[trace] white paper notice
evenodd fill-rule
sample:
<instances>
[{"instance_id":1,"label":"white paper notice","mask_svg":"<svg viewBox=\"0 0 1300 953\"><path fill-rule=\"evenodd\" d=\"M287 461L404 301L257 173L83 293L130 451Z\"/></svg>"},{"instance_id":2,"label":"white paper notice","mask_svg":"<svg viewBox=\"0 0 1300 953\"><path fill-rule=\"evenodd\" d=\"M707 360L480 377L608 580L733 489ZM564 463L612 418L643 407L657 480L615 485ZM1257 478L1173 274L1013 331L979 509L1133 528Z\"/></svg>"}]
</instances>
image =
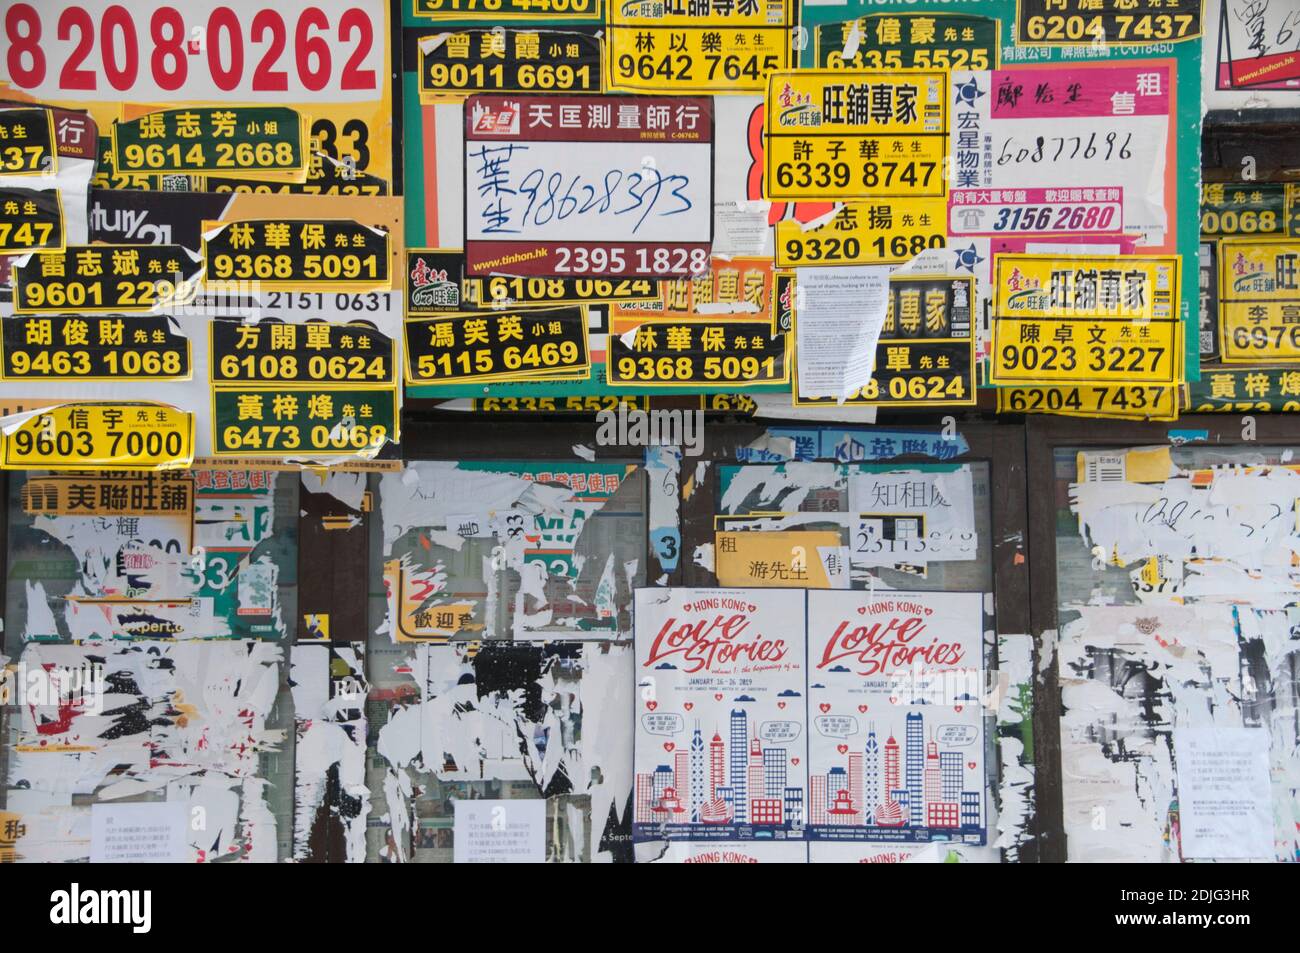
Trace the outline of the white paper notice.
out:
<instances>
[{"instance_id":1,"label":"white paper notice","mask_svg":"<svg viewBox=\"0 0 1300 953\"><path fill-rule=\"evenodd\" d=\"M1178 729L1174 736L1178 773L1178 794L1183 857L1190 859L1272 859L1274 851L1269 768L1269 733L1262 729L1236 728Z\"/></svg>"},{"instance_id":2,"label":"white paper notice","mask_svg":"<svg viewBox=\"0 0 1300 953\"><path fill-rule=\"evenodd\" d=\"M514 800L458 800L454 802L454 863L544 863L545 856L546 801L540 799Z\"/></svg>"},{"instance_id":3,"label":"white paper notice","mask_svg":"<svg viewBox=\"0 0 1300 953\"><path fill-rule=\"evenodd\" d=\"M799 393L806 397L848 398L869 382L873 371L877 345L886 312L890 268L886 266L804 268L796 270Z\"/></svg>"},{"instance_id":4,"label":"white paper notice","mask_svg":"<svg viewBox=\"0 0 1300 953\"><path fill-rule=\"evenodd\" d=\"M182 801L141 803L102 803L91 805L91 842L90 859L91 863L180 863L187 860L188 802Z\"/></svg>"}]
</instances>

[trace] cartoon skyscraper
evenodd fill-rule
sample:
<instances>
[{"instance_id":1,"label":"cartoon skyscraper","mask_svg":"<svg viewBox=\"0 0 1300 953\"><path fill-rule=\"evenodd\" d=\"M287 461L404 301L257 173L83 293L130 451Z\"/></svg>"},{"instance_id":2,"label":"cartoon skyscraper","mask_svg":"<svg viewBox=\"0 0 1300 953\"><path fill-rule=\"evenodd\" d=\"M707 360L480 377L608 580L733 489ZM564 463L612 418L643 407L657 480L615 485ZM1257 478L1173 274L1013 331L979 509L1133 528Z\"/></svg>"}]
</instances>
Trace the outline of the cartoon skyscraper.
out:
<instances>
[{"instance_id":1,"label":"cartoon skyscraper","mask_svg":"<svg viewBox=\"0 0 1300 953\"><path fill-rule=\"evenodd\" d=\"M695 724L691 740L689 760L689 817L692 822L698 822L700 809L705 802L705 749L698 719Z\"/></svg>"},{"instance_id":2,"label":"cartoon skyscraper","mask_svg":"<svg viewBox=\"0 0 1300 953\"><path fill-rule=\"evenodd\" d=\"M741 824L748 822L747 759L747 745L748 737L746 712L742 710L732 710L730 717L730 734L728 755L731 785L735 807L734 814L734 823Z\"/></svg>"},{"instance_id":3,"label":"cartoon skyscraper","mask_svg":"<svg viewBox=\"0 0 1300 953\"><path fill-rule=\"evenodd\" d=\"M867 739L864 749L863 770L863 799L864 815L870 823L870 817L881 800L880 756L879 747L873 723L869 728Z\"/></svg>"},{"instance_id":4,"label":"cartoon skyscraper","mask_svg":"<svg viewBox=\"0 0 1300 953\"><path fill-rule=\"evenodd\" d=\"M925 749L923 716L918 712L910 712L906 715L905 744L906 788L909 794L910 826L919 827L924 824L924 773Z\"/></svg>"},{"instance_id":5,"label":"cartoon skyscraper","mask_svg":"<svg viewBox=\"0 0 1300 953\"><path fill-rule=\"evenodd\" d=\"M716 730L709 746L710 776L709 801L715 800L719 795L719 789L727 786L727 782L725 770L725 745Z\"/></svg>"}]
</instances>

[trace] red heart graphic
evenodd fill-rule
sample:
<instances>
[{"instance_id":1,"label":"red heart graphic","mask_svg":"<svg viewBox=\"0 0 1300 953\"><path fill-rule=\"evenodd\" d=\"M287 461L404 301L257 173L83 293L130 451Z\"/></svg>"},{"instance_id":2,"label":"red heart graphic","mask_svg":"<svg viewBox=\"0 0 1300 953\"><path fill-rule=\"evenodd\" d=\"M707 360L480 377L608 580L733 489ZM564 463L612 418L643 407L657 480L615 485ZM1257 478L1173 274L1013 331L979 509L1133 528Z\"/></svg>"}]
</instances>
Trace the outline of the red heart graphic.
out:
<instances>
[{"instance_id":1,"label":"red heart graphic","mask_svg":"<svg viewBox=\"0 0 1300 953\"><path fill-rule=\"evenodd\" d=\"M724 695L720 693L716 693L714 696L715 700L720 701L722 700L723 696Z\"/></svg>"},{"instance_id":2,"label":"red heart graphic","mask_svg":"<svg viewBox=\"0 0 1300 953\"><path fill-rule=\"evenodd\" d=\"M866 613L868 607L864 606L859 606L857 610L858 614L862 615Z\"/></svg>"},{"instance_id":3,"label":"red heart graphic","mask_svg":"<svg viewBox=\"0 0 1300 953\"><path fill-rule=\"evenodd\" d=\"M958 713L959 713L963 710L963 706L959 705L955 705L957 706L954 706L954 711Z\"/></svg>"},{"instance_id":4,"label":"red heart graphic","mask_svg":"<svg viewBox=\"0 0 1300 953\"><path fill-rule=\"evenodd\" d=\"M863 704L858 706L859 713L864 713L868 711L869 705Z\"/></svg>"},{"instance_id":5,"label":"red heart graphic","mask_svg":"<svg viewBox=\"0 0 1300 953\"><path fill-rule=\"evenodd\" d=\"M977 763L973 761L966 763L969 769L973 770L977 767Z\"/></svg>"},{"instance_id":6,"label":"red heart graphic","mask_svg":"<svg viewBox=\"0 0 1300 953\"><path fill-rule=\"evenodd\" d=\"M657 709L657 701L650 700L646 703L648 710L653 711Z\"/></svg>"},{"instance_id":7,"label":"red heart graphic","mask_svg":"<svg viewBox=\"0 0 1300 953\"><path fill-rule=\"evenodd\" d=\"M821 711L824 713L828 713L832 706L828 703L821 703L819 706Z\"/></svg>"},{"instance_id":8,"label":"red heart graphic","mask_svg":"<svg viewBox=\"0 0 1300 953\"><path fill-rule=\"evenodd\" d=\"M791 759L791 763L796 766L800 763L800 759L798 757L794 757L792 758Z\"/></svg>"},{"instance_id":9,"label":"red heart graphic","mask_svg":"<svg viewBox=\"0 0 1300 953\"><path fill-rule=\"evenodd\" d=\"M683 706L685 710L690 711L694 707L692 702L685 702Z\"/></svg>"},{"instance_id":10,"label":"red heart graphic","mask_svg":"<svg viewBox=\"0 0 1300 953\"><path fill-rule=\"evenodd\" d=\"M890 696L889 700L890 704L898 704L898 698L895 694L895 696Z\"/></svg>"},{"instance_id":11,"label":"red heart graphic","mask_svg":"<svg viewBox=\"0 0 1300 953\"><path fill-rule=\"evenodd\" d=\"M675 748L675 743L671 742L665 742L663 745L664 750L667 752L672 752Z\"/></svg>"},{"instance_id":12,"label":"red heart graphic","mask_svg":"<svg viewBox=\"0 0 1300 953\"><path fill-rule=\"evenodd\" d=\"M837 747L837 751L841 754L845 754L849 749L848 744L838 744Z\"/></svg>"}]
</instances>

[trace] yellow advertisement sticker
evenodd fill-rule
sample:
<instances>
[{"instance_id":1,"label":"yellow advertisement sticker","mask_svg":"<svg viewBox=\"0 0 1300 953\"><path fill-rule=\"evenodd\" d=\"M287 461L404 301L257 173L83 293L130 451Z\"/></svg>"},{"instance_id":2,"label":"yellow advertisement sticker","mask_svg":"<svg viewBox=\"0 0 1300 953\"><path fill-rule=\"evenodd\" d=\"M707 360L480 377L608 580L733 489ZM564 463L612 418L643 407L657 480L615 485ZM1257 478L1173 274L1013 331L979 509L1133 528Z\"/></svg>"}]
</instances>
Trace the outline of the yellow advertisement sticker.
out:
<instances>
[{"instance_id":1,"label":"yellow advertisement sticker","mask_svg":"<svg viewBox=\"0 0 1300 953\"><path fill-rule=\"evenodd\" d=\"M847 588L847 579L838 573L834 581L828 574L825 559L836 560L844 544L838 530L761 532L759 531L717 531L715 542L716 573L719 585L730 587L792 587L822 589ZM847 570L841 563L841 573Z\"/></svg>"},{"instance_id":2,"label":"yellow advertisement sticker","mask_svg":"<svg viewBox=\"0 0 1300 953\"><path fill-rule=\"evenodd\" d=\"M116 470L148 470L189 467L194 455L194 415L164 404L86 402L60 405L33 413L5 428L0 437L0 468L68 470L93 468Z\"/></svg>"},{"instance_id":3,"label":"yellow advertisement sticker","mask_svg":"<svg viewBox=\"0 0 1300 953\"><path fill-rule=\"evenodd\" d=\"M761 93L770 74L796 65L791 39L797 20L795 0L767 0L757 3L671 5L640 0L608 0L606 54L607 88L611 91L676 93Z\"/></svg>"},{"instance_id":4,"label":"yellow advertisement sticker","mask_svg":"<svg viewBox=\"0 0 1300 953\"><path fill-rule=\"evenodd\" d=\"M766 153L765 197L772 200L799 200L836 201L885 197L946 196L944 163L948 150L947 73L930 71L890 71L801 70L774 74L769 81L765 113Z\"/></svg>"}]
</instances>

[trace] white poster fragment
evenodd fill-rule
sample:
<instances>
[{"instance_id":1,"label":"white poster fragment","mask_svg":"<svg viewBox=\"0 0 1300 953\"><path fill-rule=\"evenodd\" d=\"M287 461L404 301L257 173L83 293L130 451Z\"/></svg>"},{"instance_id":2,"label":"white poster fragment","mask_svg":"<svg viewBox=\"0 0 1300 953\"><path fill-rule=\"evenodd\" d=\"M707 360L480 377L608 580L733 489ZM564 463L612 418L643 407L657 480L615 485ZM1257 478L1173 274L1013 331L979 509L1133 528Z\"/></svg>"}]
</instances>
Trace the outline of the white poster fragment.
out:
<instances>
[{"instance_id":1,"label":"white poster fragment","mask_svg":"<svg viewBox=\"0 0 1300 953\"><path fill-rule=\"evenodd\" d=\"M91 807L91 863L181 863L188 859L186 845L189 812L187 802L180 801L137 803L96 803Z\"/></svg>"},{"instance_id":2,"label":"white poster fragment","mask_svg":"<svg viewBox=\"0 0 1300 953\"><path fill-rule=\"evenodd\" d=\"M877 345L886 312L889 268L885 266L810 268L798 269L796 281L799 295L797 329L799 393L807 397L848 397L867 384L872 376Z\"/></svg>"},{"instance_id":3,"label":"white poster fragment","mask_svg":"<svg viewBox=\"0 0 1300 953\"><path fill-rule=\"evenodd\" d=\"M1274 851L1269 766L1270 735L1262 729L1220 727L1204 729L1178 729L1174 734L1183 858L1189 859L1272 859Z\"/></svg>"},{"instance_id":4,"label":"white poster fragment","mask_svg":"<svg viewBox=\"0 0 1300 953\"><path fill-rule=\"evenodd\" d=\"M546 801L541 799L483 800L461 800L454 801L454 826L453 855L455 863L544 863L545 856Z\"/></svg>"}]
</instances>

